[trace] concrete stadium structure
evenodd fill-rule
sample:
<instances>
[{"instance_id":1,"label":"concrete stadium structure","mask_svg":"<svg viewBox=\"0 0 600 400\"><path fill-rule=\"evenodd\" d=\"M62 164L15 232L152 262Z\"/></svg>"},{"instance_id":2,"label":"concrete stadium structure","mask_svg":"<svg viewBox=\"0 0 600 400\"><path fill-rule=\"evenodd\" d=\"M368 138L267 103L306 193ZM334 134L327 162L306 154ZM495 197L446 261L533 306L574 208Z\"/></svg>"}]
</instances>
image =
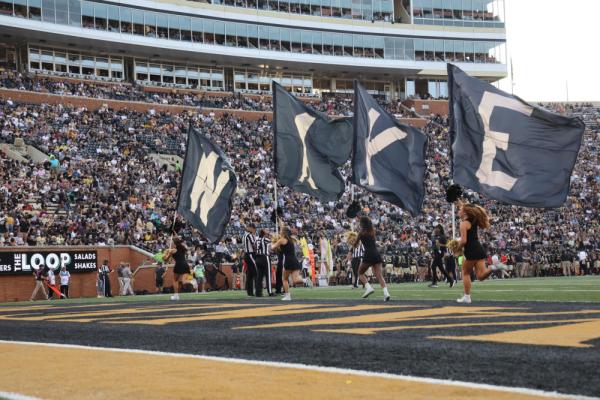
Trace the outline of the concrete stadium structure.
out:
<instances>
[{"instance_id":1,"label":"concrete stadium structure","mask_svg":"<svg viewBox=\"0 0 600 400\"><path fill-rule=\"evenodd\" d=\"M504 20L504 0L218 0L197 1L177 0L124 0L117 2L94 0L0 0L0 62L13 63L22 71L115 81L134 81L147 85L189 88L210 91L269 93L274 79L294 93L317 96L330 93L352 93L352 79L360 79L374 95L396 99L415 97L447 97L446 62L455 63L469 73L493 82L506 76L506 40Z\"/></svg>"}]
</instances>

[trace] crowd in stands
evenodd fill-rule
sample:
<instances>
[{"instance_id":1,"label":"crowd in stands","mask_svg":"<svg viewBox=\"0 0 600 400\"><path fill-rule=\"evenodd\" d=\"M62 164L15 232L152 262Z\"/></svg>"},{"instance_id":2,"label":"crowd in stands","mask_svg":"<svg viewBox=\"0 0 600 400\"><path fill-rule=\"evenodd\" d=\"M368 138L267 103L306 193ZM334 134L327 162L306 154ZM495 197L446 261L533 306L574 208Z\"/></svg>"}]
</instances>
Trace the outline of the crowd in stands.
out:
<instances>
[{"instance_id":1,"label":"crowd in stands","mask_svg":"<svg viewBox=\"0 0 600 400\"><path fill-rule=\"evenodd\" d=\"M164 105L173 105L208 108L265 112L272 112L272 97L268 95L251 95L239 93L224 94L218 92L214 93L191 90L153 88L125 82L117 83L98 82L82 80L68 80L42 75L26 74L10 70L0 71L0 88L15 89L61 95L87 97L91 98L141 102ZM322 101L307 98L307 102L319 111L334 116L351 116L353 111L351 98L332 96L324 97ZM411 117L416 116L397 102L389 102L381 100L397 117Z\"/></svg>"},{"instance_id":2,"label":"crowd in stands","mask_svg":"<svg viewBox=\"0 0 600 400\"><path fill-rule=\"evenodd\" d=\"M272 130L268 120L248 121L229 115L218 117L187 112L176 114L150 111L145 113L105 108L95 111L59 105L20 104L10 100L0 100L0 142L13 143L17 137L52 157L46 163L18 162L0 153L0 245L101 244L132 244L153 252L166 248L173 221L176 192L181 166L164 167L149 158L151 153L184 154L187 129L191 123L209 136L229 154L239 179L233 214L224 242L232 253L239 249L245 220L252 220L261 227L273 228L270 218L273 202ZM564 207L552 211L505 206L470 193L471 198L483 204L492 215L492 228L481 234L489 253L507 257L507 262L514 264L516 275L584 273L600 273L600 167L597 156L600 142L599 110L590 106L571 106L565 111L583 117L588 125L572 179L570 196ZM427 151L427 194L422 214L414 217L357 189L357 197L376 226L379 244L388 261L399 266L426 266L429 262L433 227L442 223L447 233L451 232L450 206L445 202L445 190L449 183L447 117L432 115L425 130L430 139ZM349 189L339 202L322 203L311 197L279 187L278 205L284 210L284 220L298 229L299 234L317 245L320 234L332 240L337 258L341 263L348 251L342 235L351 228L344 212L350 201ZM2 86L35 90L36 81L3 76ZM317 109L352 110L351 100L331 106L336 100L324 99ZM205 245L200 235L191 231L180 221L181 233L192 245ZM104 91L85 88L81 95L102 96ZM400 105L388 104L391 112L402 112ZM571 262L568 273L564 268L566 260ZM46 82L42 87L62 84ZM66 85L68 91L81 90Z\"/></svg>"}]
</instances>

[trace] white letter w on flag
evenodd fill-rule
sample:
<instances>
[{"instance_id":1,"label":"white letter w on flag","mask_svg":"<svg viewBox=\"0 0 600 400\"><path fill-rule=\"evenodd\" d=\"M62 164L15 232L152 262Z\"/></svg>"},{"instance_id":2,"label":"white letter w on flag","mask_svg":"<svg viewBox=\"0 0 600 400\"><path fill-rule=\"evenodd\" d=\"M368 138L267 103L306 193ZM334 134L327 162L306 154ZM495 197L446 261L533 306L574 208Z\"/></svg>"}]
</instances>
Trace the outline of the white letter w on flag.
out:
<instances>
[{"instance_id":1,"label":"white letter w on flag","mask_svg":"<svg viewBox=\"0 0 600 400\"><path fill-rule=\"evenodd\" d=\"M368 111L369 125L369 130L366 142L366 158L367 180L366 184L370 186L375 184L371 165L372 161L372 157L393 143L403 139L408 136L406 133L395 126L388 128L372 139L371 138L374 126L381 114L372 108Z\"/></svg>"},{"instance_id":2,"label":"white letter w on flag","mask_svg":"<svg viewBox=\"0 0 600 400\"><path fill-rule=\"evenodd\" d=\"M229 172L222 170L218 176L215 183L215 168L218 157L217 153L211 152L208 156L203 154L198 167L197 173L190 196L191 204L191 210L194 214L200 206L200 219L204 225L208 225L208 213L212 208L218 199L225 186L229 180Z\"/></svg>"}]
</instances>

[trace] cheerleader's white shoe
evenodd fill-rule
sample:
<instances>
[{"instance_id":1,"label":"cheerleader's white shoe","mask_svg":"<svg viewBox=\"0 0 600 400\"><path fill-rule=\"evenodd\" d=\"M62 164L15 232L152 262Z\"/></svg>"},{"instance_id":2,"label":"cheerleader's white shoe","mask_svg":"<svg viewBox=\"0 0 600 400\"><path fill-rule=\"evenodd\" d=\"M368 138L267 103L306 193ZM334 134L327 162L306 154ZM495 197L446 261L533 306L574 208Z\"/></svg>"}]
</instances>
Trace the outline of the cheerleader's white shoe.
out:
<instances>
[{"instance_id":1,"label":"cheerleader's white shoe","mask_svg":"<svg viewBox=\"0 0 600 400\"><path fill-rule=\"evenodd\" d=\"M362 296L362 298L366 298L370 296L373 292L374 294L374 290L369 284L366 289Z\"/></svg>"},{"instance_id":2,"label":"cheerleader's white shoe","mask_svg":"<svg viewBox=\"0 0 600 400\"><path fill-rule=\"evenodd\" d=\"M283 301L291 301L292 299L291 300L291 295L288 293L287 293L280 299Z\"/></svg>"},{"instance_id":3,"label":"cheerleader's white shoe","mask_svg":"<svg viewBox=\"0 0 600 400\"><path fill-rule=\"evenodd\" d=\"M456 303L471 304L471 299L470 295L466 295L466 294L462 297L456 300L458 302Z\"/></svg>"}]
</instances>

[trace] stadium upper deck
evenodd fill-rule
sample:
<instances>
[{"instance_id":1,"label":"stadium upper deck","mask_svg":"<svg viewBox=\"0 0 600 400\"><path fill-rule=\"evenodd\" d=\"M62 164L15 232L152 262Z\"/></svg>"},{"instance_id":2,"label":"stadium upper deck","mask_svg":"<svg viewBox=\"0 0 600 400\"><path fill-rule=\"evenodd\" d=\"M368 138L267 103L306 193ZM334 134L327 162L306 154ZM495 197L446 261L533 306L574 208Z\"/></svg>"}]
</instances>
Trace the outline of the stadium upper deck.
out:
<instances>
[{"instance_id":1,"label":"stadium upper deck","mask_svg":"<svg viewBox=\"0 0 600 400\"><path fill-rule=\"evenodd\" d=\"M446 97L446 62L456 63L470 73L493 82L506 75L506 52L503 0L271 0L212 0L208 2L177 0L125 0L117 3L95 0L0 0L0 33L6 45L0 57L22 70L107 79L139 81L149 85L168 85L215 90L268 92L273 78L293 92L316 95L327 92L350 92L354 78L362 80L373 94L396 98L419 96Z\"/></svg>"}]
</instances>

